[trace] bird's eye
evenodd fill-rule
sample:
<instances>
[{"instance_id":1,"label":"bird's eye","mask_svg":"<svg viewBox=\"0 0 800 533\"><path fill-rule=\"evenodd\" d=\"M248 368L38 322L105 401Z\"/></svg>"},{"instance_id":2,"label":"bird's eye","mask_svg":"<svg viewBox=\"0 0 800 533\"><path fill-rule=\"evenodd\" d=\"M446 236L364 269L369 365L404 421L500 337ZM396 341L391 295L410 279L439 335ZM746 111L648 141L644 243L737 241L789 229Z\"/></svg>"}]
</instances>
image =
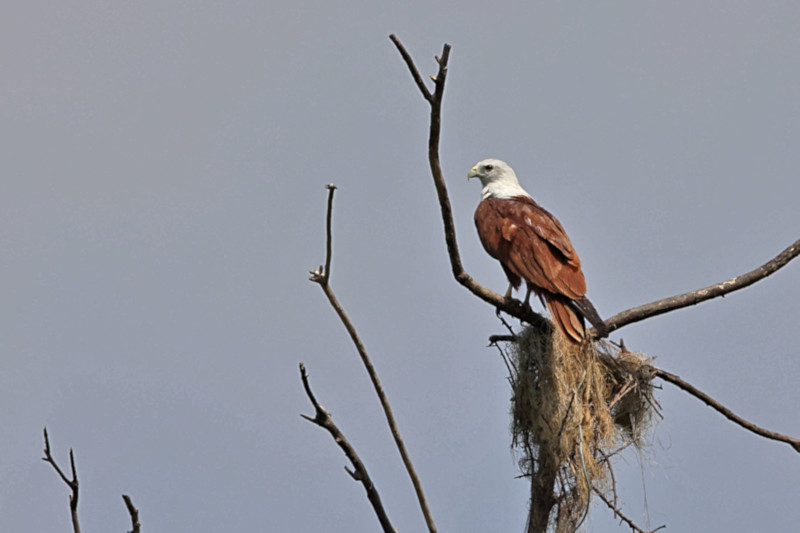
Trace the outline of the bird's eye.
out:
<instances>
[{"instance_id":1,"label":"bird's eye","mask_svg":"<svg viewBox=\"0 0 800 533\"><path fill-rule=\"evenodd\" d=\"M495 165L489 164L487 166L486 164L484 168L488 171L489 171L493 170L494 166Z\"/></svg>"}]
</instances>

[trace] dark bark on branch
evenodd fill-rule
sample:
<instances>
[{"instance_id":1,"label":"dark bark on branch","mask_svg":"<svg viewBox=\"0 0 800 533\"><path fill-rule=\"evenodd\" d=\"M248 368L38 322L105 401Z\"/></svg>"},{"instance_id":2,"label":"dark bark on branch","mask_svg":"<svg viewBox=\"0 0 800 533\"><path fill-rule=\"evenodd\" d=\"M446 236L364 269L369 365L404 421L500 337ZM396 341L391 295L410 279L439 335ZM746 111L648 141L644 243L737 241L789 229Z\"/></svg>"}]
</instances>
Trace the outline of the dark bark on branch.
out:
<instances>
[{"instance_id":1,"label":"dark bark on branch","mask_svg":"<svg viewBox=\"0 0 800 533\"><path fill-rule=\"evenodd\" d=\"M662 525L650 531L646 531L637 526L634 522L620 511L618 507L615 506L613 502L609 501L601 491L596 490L594 491L605 504L614 512L615 516L619 517L621 521L625 522L635 533L655 533L660 530L666 528L666 525Z\"/></svg>"},{"instance_id":2,"label":"dark bark on branch","mask_svg":"<svg viewBox=\"0 0 800 533\"><path fill-rule=\"evenodd\" d=\"M305 419L321 427L329 432L337 444L343 451L352 464L354 470L348 472L354 480L361 482L367 494L369 500L384 532L389 533L395 532L381 501L380 496L369 475L365 466L353 447L333 421L330 415L316 399L310 387L304 363L300 363L299 367L302 381L305 391L315 410L314 418L304 415L300 415Z\"/></svg>"},{"instance_id":3,"label":"dark bark on branch","mask_svg":"<svg viewBox=\"0 0 800 533\"><path fill-rule=\"evenodd\" d=\"M131 499L128 495L122 495L125 504L131 518L132 530L128 533L140 533L140 524L138 514L138 509L134 505Z\"/></svg>"},{"instance_id":4,"label":"dark bark on branch","mask_svg":"<svg viewBox=\"0 0 800 533\"><path fill-rule=\"evenodd\" d=\"M410 71L425 100L429 102L431 107L428 149L429 163L441 210L446 244L453 274L457 282L464 286L479 298L493 306L497 309L539 328L548 328L547 319L531 310L516 299L507 299L480 284L465 271L460 258L451 206L439 158L439 144L441 125L441 108L447 72L447 65L451 48L449 44L444 45L442 55L436 58L439 67L437 75L432 77L435 86L433 94L426 88L412 58L395 35L390 35L390 38L397 48Z\"/></svg>"},{"instance_id":5,"label":"dark bark on branch","mask_svg":"<svg viewBox=\"0 0 800 533\"><path fill-rule=\"evenodd\" d=\"M438 75L432 77L435 88L433 94L427 89L410 55L395 35L389 35L410 71L425 100L429 102L431 107L428 154L430 167L440 204L448 253L454 278L481 299L512 316L538 327L544 327L546 319L514 299L507 299L476 282L464 269L459 254L451 208L439 157L439 141L441 126L441 107L450 49L449 43L444 45L442 56L436 58L439 65ZM604 322L608 333L638 321L724 295L752 284L770 275L800 254L800 239L773 260L753 271L724 282L692 292L675 296L621 312ZM589 331L596 336L598 332L593 328Z\"/></svg>"},{"instance_id":6,"label":"dark bark on branch","mask_svg":"<svg viewBox=\"0 0 800 533\"><path fill-rule=\"evenodd\" d=\"M764 429L738 416L729 409L709 396L676 375L654 367L654 375L676 386L682 390L701 400L706 404L719 412L725 417L749 431L768 439L774 440L787 443L796 451L800 453L800 439L793 438L782 434Z\"/></svg>"},{"instance_id":7,"label":"dark bark on branch","mask_svg":"<svg viewBox=\"0 0 800 533\"><path fill-rule=\"evenodd\" d=\"M436 528L421 483L408 453L394 417L392 409L373 364L353 324L339 302L330 286L330 268L332 252L332 210L335 185L330 184L326 186L329 190L326 232L327 238L325 267L310 272L310 280L319 284L328 300L347 331L366 369L381 404L391 432L415 491L423 515L430 533L436 533Z\"/></svg>"},{"instance_id":8,"label":"dark bark on branch","mask_svg":"<svg viewBox=\"0 0 800 533\"><path fill-rule=\"evenodd\" d=\"M701 289L667 298L621 312L605 321L606 326L609 332L619 329L623 326L665 313L696 304L725 295L748 286L769 276L787 264L793 259L800 255L800 240L797 240L774 258L756 269L747 273Z\"/></svg>"},{"instance_id":9,"label":"dark bark on branch","mask_svg":"<svg viewBox=\"0 0 800 533\"><path fill-rule=\"evenodd\" d=\"M69 498L70 503L71 517L74 533L80 533L80 529L77 511L79 492L79 484L76 469L73 450L70 448L70 461L72 477L70 481L55 461L51 453L48 434L45 427L43 432L45 444L44 452L45 456L41 459L51 464L64 482L70 488L72 492Z\"/></svg>"}]
</instances>

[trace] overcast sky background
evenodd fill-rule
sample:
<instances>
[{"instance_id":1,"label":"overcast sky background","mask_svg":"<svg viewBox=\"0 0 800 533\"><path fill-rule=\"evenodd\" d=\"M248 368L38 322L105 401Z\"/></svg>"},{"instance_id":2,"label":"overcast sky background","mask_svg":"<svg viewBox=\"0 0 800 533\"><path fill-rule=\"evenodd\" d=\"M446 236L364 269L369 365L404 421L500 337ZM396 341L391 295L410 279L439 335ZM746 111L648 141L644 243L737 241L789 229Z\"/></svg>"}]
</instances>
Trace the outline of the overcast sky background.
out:
<instances>
[{"instance_id":1,"label":"overcast sky background","mask_svg":"<svg viewBox=\"0 0 800 533\"><path fill-rule=\"evenodd\" d=\"M426 154L429 109L387 36L396 32L428 76L445 41L453 45L444 108L441 151L465 267L477 280L500 293L507 287L502 271L482 250L471 221L480 186L465 179L470 166L487 156L508 160L532 195L563 222L584 264L590 297L602 315L724 280L762 264L800 236L800 7L796 2L438 3L194 1L87 2L5 2L0 24L0 531L70 531L67 488L42 460L42 426L49 428L54 455L66 467L73 446L81 482L80 515L84 531L128 531L131 526L120 495L131 494L145 531L375 531L379 527L362 489L341 468L348 463L328 434L297 416L313 412L302 390L296 364L305 361L316 393L362 456L399 531L422 531L424 522L366 374L343 328L307 272L324 261L325 183L336 183L333 288L355 322L383 381L440 531L523 531L529 490L510 450L506 368L486 338L503 330L492 310L452 280ZM668 524L668 531L792 531L800 524L800 456L789 447L746 432L667 383L657 395L665 415L644 455L628 454L614 467L624 510L644 527ZM797 334L800 269L798 262L740 293L624 328L614 335L765 428L800 437ZM626 531L599 502L583 531Z\"/></svg>"}]
</instances>

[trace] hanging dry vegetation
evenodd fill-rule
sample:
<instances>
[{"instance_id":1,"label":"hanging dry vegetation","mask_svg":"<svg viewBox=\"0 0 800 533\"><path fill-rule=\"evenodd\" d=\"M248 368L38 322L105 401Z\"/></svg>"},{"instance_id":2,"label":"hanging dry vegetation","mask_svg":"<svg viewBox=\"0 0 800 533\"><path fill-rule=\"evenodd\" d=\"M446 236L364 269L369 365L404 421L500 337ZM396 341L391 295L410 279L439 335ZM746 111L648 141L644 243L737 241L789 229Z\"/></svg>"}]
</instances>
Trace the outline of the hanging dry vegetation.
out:
<instances>
[{"instance_id":1,"label":"hanging dry vegetation","mask_svg":"<svg viewBox=\"0 0 800 533\"><path fill-rule=\"evenodd\" d=\"M641 447L656 406L652 393L652 368L644 355L617 348L607 342L572 344L559 332L546 333L528 326L517 338L510 351L513 446L519 451L521 471L532 481L531 520L548 524L557 533L574 531L581 523L588 509L591 491L611 492L609 457L631 444Z\"/></svg>"}]
</instances>

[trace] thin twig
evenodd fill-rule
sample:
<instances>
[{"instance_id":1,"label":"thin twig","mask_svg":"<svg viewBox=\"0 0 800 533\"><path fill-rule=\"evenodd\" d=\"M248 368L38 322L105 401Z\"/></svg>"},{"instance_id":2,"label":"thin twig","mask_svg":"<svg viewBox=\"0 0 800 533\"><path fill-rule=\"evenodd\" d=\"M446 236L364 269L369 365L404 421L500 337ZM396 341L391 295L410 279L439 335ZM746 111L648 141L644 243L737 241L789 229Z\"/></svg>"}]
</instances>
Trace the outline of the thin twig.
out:
<instances>
[{"instance_id":1,"label":"thin twig","mask_svg":"<svg viewBox=\"0 0 800 533\"><path fill-rule=\"evenodd\" d=\"M131 499L128 495L123 494L122 497L131 518L132 528L131 533L140 533L140 524L138 514L138 509L134 505Z\"/></svg>"},{"instance_id":2,"label":"thin twig","mask_svg":"<svg viewBox=\"0 0 800 533\"><path fill-rule=\"evenodd\" d=\"M334 192L338 188L333 184L329 184L325 187L329 190L327 209L326 226L326 257L324 270L325 282L328 283L330 279L330 274L332 254L332 208Z\"/></svg>"},{"instance_id":3,"label":"thin twig","mask_svg":"<svg viewBox=\"0 0 800 533\"><path fill-rule=\"evenodd\" d=\"M580 439L579 446L579 454L582 470L587 488L587 501L582 516L574 528L572 533L575 533L582 525L588 515L591 498L591 491L592 493L590 482L586 468L583 449L583 444L582 421L578 426Z\"/></svg>"},{"instance_id":4,"label":"thin twig","mask_svg":"<svg viewBox=\"0 0 800 533\"><path fill-rule=\"evenodd\" d=\"M774 258L756 269L723 282L690 292L670 297L624 311L606 320L605 324L609 332L619 329L623 326L665 313L696 304L725 295L748 286L769 276L787 264L793 259L800 255L800 240L797 240Z\"/></svg>"},{"instance_id":5,"label":"thin twig","mask_svg":"<svg viewBox=\"0 0 800 533\"><path fill-rule=\"evenodd\" d=\"M410 55L400 41L394 34L390 34L389 38L390 38L397 48L402 57L406 63L410 71L415 82L426 100L431 102L432 95L426 86Z\"/></svg>"},{"instance_id":6,"label":"thin twig","mask_svg":"<svg viewBox=\"0 0 800 533\"><path fill-rule=\"evenodd\" d=\"M491 335L488 340L490 345L495 344L499 342L517 342L517 335L501 335Z\"/></svg>"},{"instance_id":7,"label":"thin twig","mask_svg":"<svg viewBox=\"0 0 800 533\"><path fill-rule=\"evenodd\" d=\"M333 184L327 184L326 188L328 192L326 222L326 256L324 266L322 265L316 270L310 271L310 280L324 287L329 283L332 255L332 222L333 200L334 194L337 187Z\"/></svg>"},{"instance_id":8,"label":"thin twig","mask_svg":"<svg viewBox=\"0 0 800 533\"><path fill-rule=\"evenodd\" d=\"M423 515L430 533L436 533L436 528L421 483L408 453L394 417L392 409L373 364L352 322L339 302L329 283L329 266L316 271L311 271L310 280L319 284L332 307L349 334L367 372L380 401L391 432L413 486ZM328 208L327 219L328 223L326 264L329 264L332 251L332 234L330 225L331 221L333 204L332 200L335 186L329 185Z\"/></svg>"},{"instance_id":9,"label":"thin twig","mask_svg":"<svg viewBox=\"0 0 800 533\"><path fill-rule=\"evenodd\" d=\"M701 400L709 406L717 411L730 420L744 428L756 434L769 439L787 443L796 451L800 453L800 439L793 438L782 434L764 429L740 417L723 405L676 375L654 367L654 375L676 386L682 390Z\"/></svg>"},{"instance_id":10,"label":"thin twig","mask_svg":"<svg viewBox=\"0 0 800 533\"><path fill-rule=\"evenodd\" d=\"M45 456L41 459L51 464L56 471L67 486L71 489L72 493L69 497L72 523L74 533L80 533L80 529L77 510L79 493L79 485L73 451L74 450L70 449L70 460L72 479L70 480L64 473L53 458L51 453L48 433L45 427L43 432L45 444L44 452Z\"/></svg>"},{"instance_id":11,"label":"thin twig","mask_svg":"<svg viewBox=\"0 0 800 533\"><path fill-rule=\"evenodd\" d=\"M516 377L518 374L515 367L512 362L499 344L495 343L494 345L498 350L505 365L509 374L508 380L513 391L516 387Z\"/></svg>"},{"instance_id":12,"label":"thin twig","mask_svg":"<svg viewBox=\"0 0 800 533\"><path fill-rule=\"evenodd\" d=\"M660 530L666 528L666 525L662 525L650 531L646 531L637 526L632 520L625 515L610 501L605 497L601 491L596 488L594 491L605 504L623 521L631 528L631 530L637 533L655 533Z\"/></svg>"},{"instance_id":13,"label":"thin twig","mask_svg":"<svg viewBox=\"0 0 800 533\"><path fill-rule=\"evenodd\" d=\"M614 499L613 500L615 514L618 503L618 498L615 475L609 455L605 453L601 447L598 447L597 450L603 457L608 469L610 474L611 484Z\"/></svg>"},{"instance_id":14,"label":"thin twig","mask_svg":"<svg viewBox=\"0 0 800 533\"><path fill-rule=\"evenodd\" d=\"M353 479L362 483L372 506L385 533L394 533L395 531L382 504L379 494L371 479L365 466L353 447L333 421L330 415L316 399L310 387L305 365L300 362L299 367L302 381L305 391L315 410L314 418L304 415L300 415L305 419L319 426L328 431L350 461L354 470L352 471L346 469Z\"/></svg>"}]
</instances>

